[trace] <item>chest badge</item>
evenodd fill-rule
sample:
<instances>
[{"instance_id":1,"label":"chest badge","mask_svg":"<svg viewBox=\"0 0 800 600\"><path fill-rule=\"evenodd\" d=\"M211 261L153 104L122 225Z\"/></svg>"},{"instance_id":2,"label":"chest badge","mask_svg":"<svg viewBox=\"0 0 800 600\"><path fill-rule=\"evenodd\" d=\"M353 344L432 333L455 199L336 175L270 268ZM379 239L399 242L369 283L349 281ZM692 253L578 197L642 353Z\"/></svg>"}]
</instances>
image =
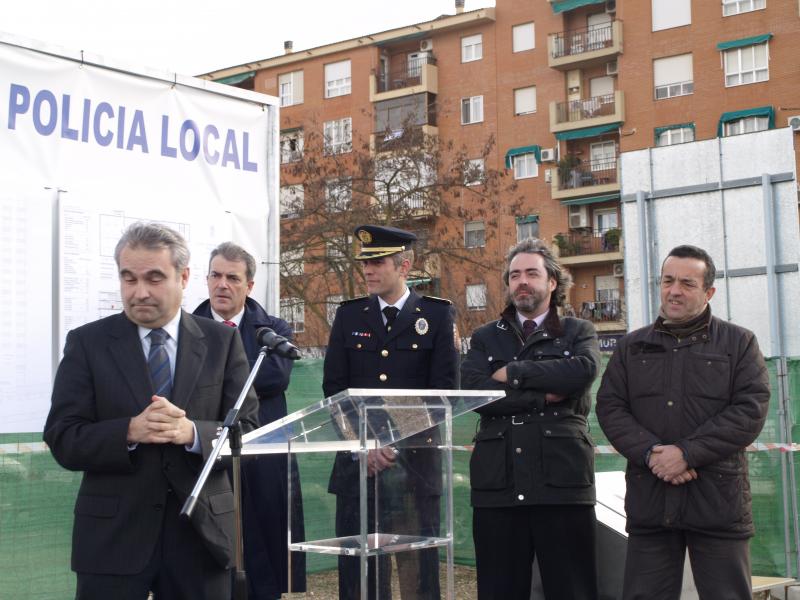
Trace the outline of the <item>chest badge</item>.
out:
<instances>
[{"instance_id":1,"label":"chest badge","mask_svg":"<svg viewBox=\"0 0 800 600\"><path fill-rule=\"evenodd\" d=\"M429 324L425 318L418 318L415 323L415 329L416 333L420 335L424 335L428 333L429 329Z\"/></svg>"}]
</instances>

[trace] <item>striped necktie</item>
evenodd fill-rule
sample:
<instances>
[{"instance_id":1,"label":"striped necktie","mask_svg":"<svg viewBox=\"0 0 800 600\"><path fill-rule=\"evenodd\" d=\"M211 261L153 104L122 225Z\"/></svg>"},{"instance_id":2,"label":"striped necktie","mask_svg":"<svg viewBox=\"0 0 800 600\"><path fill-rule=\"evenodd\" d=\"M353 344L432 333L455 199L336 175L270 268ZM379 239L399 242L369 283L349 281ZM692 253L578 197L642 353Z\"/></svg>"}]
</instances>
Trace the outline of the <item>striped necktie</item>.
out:
<instances>
[{"instance_id":1,"label":"striped necktie","mask_svg":"<svg viewBox=\"0 0 800 600\"><path fill-rule=\"evenodd\" d=\"M165 345L168 334L162 328L152 330L148 335L150 339L150 349L148 357L148 366L153 387L156 395L167 397L170 395L172 386L171 377L171 371L169 358Z\"/></svg>"}]
</instances>

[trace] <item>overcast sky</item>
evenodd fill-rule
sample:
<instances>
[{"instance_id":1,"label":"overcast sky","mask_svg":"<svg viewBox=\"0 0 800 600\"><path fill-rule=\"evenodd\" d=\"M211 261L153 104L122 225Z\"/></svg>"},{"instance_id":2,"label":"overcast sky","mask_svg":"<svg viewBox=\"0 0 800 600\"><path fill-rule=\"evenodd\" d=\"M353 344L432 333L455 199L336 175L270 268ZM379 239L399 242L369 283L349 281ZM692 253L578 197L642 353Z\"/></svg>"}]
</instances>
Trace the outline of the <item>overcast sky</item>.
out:
<instances>
[{"instance_id":1,"label":"overcast sky","mask_svg":"<svg viewBox=\"0 0 800 600\"><path fill-rule=\"evenodd\" d=\"M442 14L454 14L454 0L139 0L122 2L118 0L11 0L2 2L0 32L118 59L137 66L194 75L282 54L284 40L293 40L295 51L432 19ZM466 11L494 5L494 0L466 0Z\"/></svg>"}]
</instances>

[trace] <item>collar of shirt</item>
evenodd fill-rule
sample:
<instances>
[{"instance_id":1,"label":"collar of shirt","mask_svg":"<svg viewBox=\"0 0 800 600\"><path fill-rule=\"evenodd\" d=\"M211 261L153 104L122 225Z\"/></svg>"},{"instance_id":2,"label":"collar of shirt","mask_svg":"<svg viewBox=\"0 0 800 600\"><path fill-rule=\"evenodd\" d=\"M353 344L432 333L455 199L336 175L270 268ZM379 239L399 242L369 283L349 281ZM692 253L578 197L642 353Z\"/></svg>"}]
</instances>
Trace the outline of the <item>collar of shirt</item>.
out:
<instances>
[{"instance_id":1,"label":"collar of shirt","mask_svg":"<svg viewBox=\"0 0 800 600\"><path fill-rule=\"evenodd\" d=\"M537 328L541 327L542 323L546 318L549 313L550 308L546 312L534 319L533 319L535 323ZM526 320L530 320L517 311L517 319L519 323L520 327L523 327Z\"/></svg>"},{"instance_id":2,"label":"collar of shirt","mask_svg":"<svg viewBox=\"0 0 800 600\"><path fill-rule=\"evenodd\" d=\"M396 307L400 312L410 295L410 290L407 286L405 292L395 303L390 305L379 296L378 297L379 304L379 308L382 314L384 325L386 322L386 318L383 313L383 309L388 306L392 306Z\"/></svg>"},{"instance_id":3,"label":"collar of shirt","mask_svg":"<svg viewBox=\"0 0 800 600\"><path fill-rule=\"evenodd\" d=\"M218 322L222 322L226 320L230 321L236 324L237 328L238 328L240 324L243 317L244 311L244 306L238 314L234 315L231 319L226 319L217 313L211 307L211 313L214 320Z\"/></svg>"}]
</instances>

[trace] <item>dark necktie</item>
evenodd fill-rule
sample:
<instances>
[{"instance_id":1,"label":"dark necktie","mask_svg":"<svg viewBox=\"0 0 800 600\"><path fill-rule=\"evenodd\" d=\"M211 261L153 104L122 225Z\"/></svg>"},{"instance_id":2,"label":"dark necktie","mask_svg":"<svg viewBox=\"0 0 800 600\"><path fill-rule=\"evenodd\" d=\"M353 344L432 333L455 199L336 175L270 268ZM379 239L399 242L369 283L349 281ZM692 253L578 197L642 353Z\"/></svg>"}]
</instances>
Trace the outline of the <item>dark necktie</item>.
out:
<instances>
[{"instance_id":1,"label":"dark necktie","mask_svg":"<svg viewBox=\"0 0 800 600\"><path fill-rule=\"evenodd\" d=\"M171 372L168 354L165 345L167 334L162 328L152 330L148 335L150 342L150 348L148 358L148 366L153 387L156 395L167 397L171 394Z\"/></svg>"},{"instance_id":2,"label":"dark necktie","mask_svg":"<svg viewBox=\"0 0 800 600\"><path fill-rule=\"evenodd\" d=\"M535 321L528 319L523 322L523 335L526 340L537 328Z\"/></svg>"},{"instance_id":3,"label":"dark necktie","mask_svg":"<svg viewBox=\"0 0 800 600\"><path fill-rule=\"evenodd\" d=\"M391 331L392 326L399 312L399 308L392 306L385 306L382 311L386 318L386 330L387 332Z\"/></svg>"},{"instance_id":4,"label":"dark necktie","mask_svg":"<svg viewBox=\"0 0 800 600\"><path fill-rule=\"evenodd\" d=\"M228 320L223 320L222 323L230 327L236 328L237 326L235 322Z\"/></svg>"}]
</instances>

